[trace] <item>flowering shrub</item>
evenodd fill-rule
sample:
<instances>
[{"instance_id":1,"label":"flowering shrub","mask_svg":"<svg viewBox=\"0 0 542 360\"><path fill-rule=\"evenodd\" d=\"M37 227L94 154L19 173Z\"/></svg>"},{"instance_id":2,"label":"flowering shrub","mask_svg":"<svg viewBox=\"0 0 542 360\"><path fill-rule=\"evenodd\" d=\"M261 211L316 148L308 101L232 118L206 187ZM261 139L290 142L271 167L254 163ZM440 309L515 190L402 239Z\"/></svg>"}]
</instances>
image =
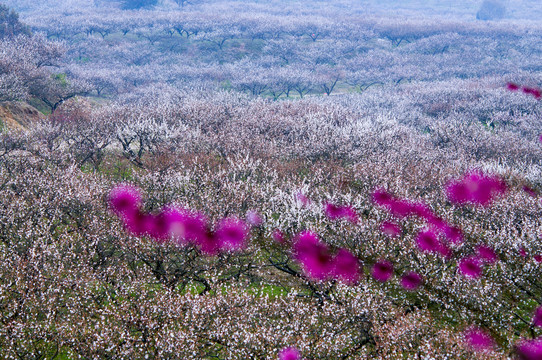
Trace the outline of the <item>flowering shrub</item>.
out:
<instances>
[{"instance_id":1,"label":"flowering shrub","mask_svg":"<svg viewBox=\"0 0 542 360\"><path fill-rule=\"evenodd\" d=\"M71 44L63 71L92 83L97 99L60 101L51 116L20 133L0 133L0 358L10 358L350 359L453 358L505 359L516 356L531 359L540 357L541 227L540 105L536 88L504 83L513 76L526 85L537 81L525 49L537 52L537 26L512 28L508 23L496 28L509 50L506 67L485 26L460 23L431 24L352 19L344 14L333 19L275 13L272 18L247 15L244 9L231 18L221 3L193 5L209 11L155 12L97 14L69 12L55 25L34 14L33 25ZM13 65L17 46L6 44L4 63ZM9 99L27 95L24 87L15 86ZM480 66L488 58L499 58L499 66ZM358 48L360 43L375 44L372 50ZM468 53L469 67L458 61ZM22 55L35 60L30 49ZM355 89L356 93L333 95ZM162 52L175 57L155 56Z\"/></svg>"}]
</instances>

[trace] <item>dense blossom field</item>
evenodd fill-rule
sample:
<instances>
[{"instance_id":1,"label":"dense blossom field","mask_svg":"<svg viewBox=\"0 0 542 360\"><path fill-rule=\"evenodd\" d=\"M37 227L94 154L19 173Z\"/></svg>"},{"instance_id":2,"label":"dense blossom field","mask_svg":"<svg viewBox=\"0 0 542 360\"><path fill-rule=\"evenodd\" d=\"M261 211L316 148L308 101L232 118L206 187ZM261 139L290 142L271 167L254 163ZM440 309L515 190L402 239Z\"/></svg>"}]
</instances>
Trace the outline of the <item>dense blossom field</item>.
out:
<instances>
[{"instance_id":1,"label":"dense blossom field","mask_svg":"<svg viewBox=\"0 0 542 360\"><path fill-rule=\"evenodd\" d=\"M16 128L0 117L0 353L2 359L328 359L542 359L542 110L541 95L542 27L535 20L541 9L538 3L510 1L503 19L475 20L481 2L465 1L460 11L453 11L453 3L406 1L391 14L392 1L334 2L121 1L55 2L48 0L40 6L31 1L7 1L20 15L0 4L0 104L6 109L23 101L41 110L41 120L22 119Z\"/></svg>"}]
</instances>

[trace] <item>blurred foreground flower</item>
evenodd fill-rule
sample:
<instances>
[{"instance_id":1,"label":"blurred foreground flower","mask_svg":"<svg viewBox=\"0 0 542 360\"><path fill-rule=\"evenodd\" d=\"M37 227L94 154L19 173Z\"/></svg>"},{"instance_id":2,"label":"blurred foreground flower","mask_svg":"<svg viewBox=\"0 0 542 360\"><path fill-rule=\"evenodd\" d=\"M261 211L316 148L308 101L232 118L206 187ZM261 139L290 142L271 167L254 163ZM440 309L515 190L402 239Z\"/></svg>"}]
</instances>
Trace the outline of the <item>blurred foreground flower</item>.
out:
<instances>
[{"instance_id":1,"label":"blurred foreground flower","mask_svg":"<svg viewBox=\"0 0 542 360\"><path fill-rule=\"evenodd\" d=\"M324 211L327 217L332 220L345 219L355 224L358 222L358 216L354 209L350 206L341 206L335 205L331 203L326 203L324 206Z\"/></svg>"},{"instance_id":2,"label":"blurred foreground flower","mask_svg":"<svg viewBox=\"0 0 542 360\"><path fill-rule=\"evenodd\" d=\"M179 245L191 244L199 247L201 251L207 255L215 255L222 251L231 251L244 249L248 240L249 228L244 221L234 218L222 219L218 224L214 233L210 231L206 218L201 214L173 206L167 207L157 214L147 214L140 210L141 195L138 189L130 185L123 185L116 186L110 193L109 202L112 209L122 219L127 230L136 236L148 236L159 243L163 243L169 240L173 240Z\"/></svg>"},{"instance_id":3,"label":"blurred foreground flower","mask_svg":"<svg viewBox=\"0 0 542 360\"><path fill-rule=\"evenodd\" d=\"M494 264L498 259L498 257L494 250L490 247L481 245L482 246L478 246L477 251L478 256L482 261L490 264Z\"/></svg>"},{"instance_id":4,"label":"blurred foreground flower","mask_svg":"<svg viewBox=\"0 0 542 360\"><path fill-rule=\"evenodd\" d=\"M391 262L385 261L381 261L374 264L372 270L372 275L377 281L384 282L388 281L391 277L393 273L393 266Z\"/></svg>"},{"instance_id":5,"label":"blurred foreground flower","mask_svg":"<svg viewBox=\"0 0 542 360\"><path fill-rule=\"evenodd\" d=\"M115 213L120 216L128 216L132 215L139 210L141 200L141 196L139 190L135 187L131 185L126 184L122 184L117 186L110 192L109 201L110 206Z\"/></svg>"},{"instance_id":6,"label":"blurred foreground flower","mask_svg":"<svg viewBox=\"0 0 542 360\"><path fill-rule=\"evenodd\" d=\"M478 259L474 257L468 257L470 258L465 258L461 260L459 264L459 268L460 272L464 274L465 276L473 278L477 278L481 276L482 272L482 268L481 267Z\"/></svg>"},{"instance_id":7,"label":"blurred foreground flower","mask_svg":"<svg viewBox=\"0 0 542 360\"><path fill-rule=\"evenodd\" d=\"M538 88L523 86L510 82L508 82L506 86L507 89L514 92L520 90L524 93L527 94L531 95L537 99L538 100L542 98L542 90Z\"/></svg>"},{"instance_id":8,"label":"blurred foreground flower","mask_svg":"<svg viewBox=\"0 0 542 360\"><path fill-rule=\"evenodd\" d=\"M534 325L538 327L542 327L542 305L535 310L535 313L532 320L533 324Z\"/></svg>"},{"instance_id":9,"label":"blurred foreground flower","mask_svg":"<svg viewBox=\"0 0 542 360\"><path fill-rule=\"evenodd\" d=\"M227 218L220 221L217 227L215 235L219 244L221 249L228 250L239 250L245 247L248 236L248 228L246 224L241 220L233 218Z\"/></svg>"},{"instance_id":10,"label":"blurred foreground flower","mask_svg":"<svg viewBox=\"0 0 542 360\"><path fill-rule=\"evenodd\" d=\"M300 360L300 355L297 349L293 348L286 348L282 350L279 355L279 360Z\"/></svg>"},{"instance_id":11,"label":"blurred foreground flower","mask_svg":"<svg viewBox=\"0 0 542 360\"><path fill-rule=\"evenodd\" d=\"M302 265L307 275L312 278L319 280L323 280L328 277L333 267L332 258L328 247L324 244L320 242L317 235L309 231L305 231L300 234L294 246L295 257Z\"/></svg>"},{"instance_id":12,"label":"blurred foreground flower","mask_svg":"<svg viewBox=\"0 0 542 360\"><path fill-rule=\"evenodd\" d=\"M524 340L520 342L516 347L516 351L518 355L521 360L542 360L542 338L538 338L533 340Z\"/></svg>"},{"instance_id":13,"label":"blurred foreground flower","mask_svg":"<svg viewBox=\"0 0 542 360\"><path fill-rule=\"evenodd\" d=\"M414 272L409 272L402 276L401 281L401 286L406 290L411 291L415 290L421 285L422 281L422 277L418 274Z\"/></svg>"},{"instance_id":14,"label":"blurred foreground flower","mask_svg":"<svg viewBox=\"0 0 542 360\"><path fill-rule=\"evenodd\" d=\"M483 330L476 327L471 327L464 333L465 339L468 345L472 347L473 349L478 351L490 349L495 345L493 338Z\"/></svg>"},{"instance_id":15,"label":"blurred foreground flower","mask_svg":"<svg viewBox=\"0 0 542 360\"><path fill-rule=\"evenodd\" d=\"M463 179L454 181L448 184L446 188L448 199L452 202L461 205L467 203L471 203L483 206L488 206L494 199L497 196L505 193L507 189L506 183L497 177L492 177L481 174L482 173L473 172L464 176Z\"/></svg>"},{"instance_id":16,"label":"blurred foreground flower","mask_svg":"<svg viewBox=\"0 0 542 360\"><path fill-rule=\"evenodd\" d=\"M393 238L398 237L401 233L401 229L399 225L393 222L387 221L386 221L381 224L381 231L385 234Z\"/></svg>"},{"instance_id":17,"label":"blurred foreground flower","mask_svg":"<svg viewBox=\"0 0 542 360\"><path fill-rule=\"evenodd\" d=\"M418 246L422 252L438 252L441 246L436 234L430 230L426 230L420 232L416 238L416 243L417 241Z\"/></svg>"},{"instance_id":18,"label":"blurred foreground flower","mask_svg":"<svg viewBox=\"0 0 542 360\"><path fill-rule=\"evenodd\" d=\"M358 258L345 249L340 249L336 255L333 260L332 276L348 285L355 285L359 280L361 271L361 267Z\"/></svg>"}]
</instances>

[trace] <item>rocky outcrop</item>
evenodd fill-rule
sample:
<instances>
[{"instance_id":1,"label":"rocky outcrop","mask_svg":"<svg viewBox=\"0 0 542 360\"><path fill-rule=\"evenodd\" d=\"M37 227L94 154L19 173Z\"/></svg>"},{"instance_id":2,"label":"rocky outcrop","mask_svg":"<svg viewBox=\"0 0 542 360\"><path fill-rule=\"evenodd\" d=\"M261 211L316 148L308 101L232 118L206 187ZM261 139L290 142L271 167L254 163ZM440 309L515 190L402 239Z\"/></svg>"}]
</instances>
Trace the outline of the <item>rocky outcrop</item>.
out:
<instances>
[{"instance_id":1,"label":"rocky outcrop","mask_svg":"<svg viewBox=\"0 0 542 360\"><path fill-rule=\"evenodd\" d=\"M0 102L0 125L1 129L18 130L26 130L30 124L43 118L45 116L35 108L23 102Z\"/></svg>"}]
</instances>

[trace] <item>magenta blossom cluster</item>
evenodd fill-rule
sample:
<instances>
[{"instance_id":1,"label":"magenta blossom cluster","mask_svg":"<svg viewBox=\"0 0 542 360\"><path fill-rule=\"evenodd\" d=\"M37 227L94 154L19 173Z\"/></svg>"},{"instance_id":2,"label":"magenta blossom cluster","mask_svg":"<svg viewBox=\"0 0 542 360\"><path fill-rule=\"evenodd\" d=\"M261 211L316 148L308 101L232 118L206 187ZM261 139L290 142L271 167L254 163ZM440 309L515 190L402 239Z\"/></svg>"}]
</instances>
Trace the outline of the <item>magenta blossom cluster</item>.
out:
<instances>
[{"instance_id":1,"label":"magenta blossom cluster","mask_svg":"<svg viewBox=\"0 0 542 360\"><path fill-rule=\"evenodd\" d=\"M371 270L371 274L375 280L383 283L389 281L393 275L394 268L392 263L386 260L380 260L374 264ZM403 274L400 281L400 285L407 291L413 291L420 287L422 283L422 277L418 273L412 272L408 272Z\"/></svg>"},{"instance_id":2,"label":"magenta blossom cluster","mask_svg":"<svg viewBox=\"0 0 542 360\"><path fill-rule=\"evenodd\" d=\"M459 271L464 275L468 277L475 278L479 278L482 274L483 266L489 264L494 264L498 260L498 256L492 248L484 245L479 245L477 249L476 255L464 258L459 261L458 266Z\"/></svg>"},{"instance_id":3,"label":"magenta blossom cluster","mask_svg":"<svg viewBox=\"0 0 542 360\"><path fill-rule=\"evenodd\" d=\"M281 230L277 229L275 229L272 233L272 237L277 243L282 244L286 243L286 239L284 234Z\"/></svg>"},{"instance_id":4,"label":"magenta blossom cluster","mask_svg":"<svg viewBox=\"0 0 542 360\"><path fill-rule=\"evenodd\" d=\"M538 193L532 187L525 185L522 188L524 192L533 197L537 197L538 195ZM541 138L542 140L542 136L541 134Z\"/></svg>"},{"instance_id":5,"label":"magenta blossom cluster","mask_svg":"<svg viewBox=\"0 0 542 360\"><path fill-rule=\"evenodd\" d=\"M417 289L422 283L422 276L414 272L409 272L405 274L404 274L401 279L401 285L405 290L409 291L413 291Z\"/></svg>"},{"instance_id":6,"label":"magenta blossom cluster","mask_svg":"<svg viewBox=\"0 0 542 360\"><path fill-rule=\"evenodd\" d=\"M446 188L448 199L453 203L461 205L468 203L484 206L489 206L496 196L506 193L507 187L505 182L499 178L494 176L488 176L478 172L472 172L465 175L462 179L453 181L448 184Z\"/></svg>"},{"instance_id":7,"label":"magenta blossom cluster","mask_svg":"<svg viewBox=\"0 0 542 360\"><path fill-rule=\"evenodd\" d=\"M542 89L532 87L522 86L519 85L514 83L508 82L506 88L510 91L520 91L520 89L523 93L528 94L534 96L539 101L542 97Z\"/></svg>"},{"instance_id":8,"label":"magenta blossom cluster","mask_svg":"<svg viewBox=\"0 0 542 360\"><path fill-rule=\"evenodd\" d=\"M392 238L394 238L400 236L402 231L401 232L401 228L397 223L390 221L384 221L381 225L380 229L382 233L383 233Z\"/></svg>"},{"instance_id":9,"label":"magenta blossom cluster","mask_svg":"<svg viewBox=\"0 0 542 360\"><path fill-rule=\"evenodd\" d=\"M520 360L538 360L542 359L542 337L540 337L532 340L524 340L520 342L516 345L516 351Z\"/></svg>"},{"instance_id":10,"label":"magenta blossom cluster","mask_svg":"<svg viewBox=\"0 0 542 360\"><path fill-rule=\"evenodd\" d=\"M386 209L391 215L399 218L416 217L423 219L428 224L428 228L424 229L417 235L416 240L418 246L422 252L430 252L439 254L447 258L451 257L451 251L448 246L447 242L457 243L462 241L463 237L462 231L458 228L450 225L445 220L438 216L426 205L420 202L413 202L403 199L397 198L385 190L378 189L373 192L372 197L374 203ZM400 229L398 225L393 222L387 221L381 225L381 230L386 234L393 237L400 234Z\"/></svg>"},{"instance_id":11,"label":"magenta blossom cluster","mask_svg":"<svg viewBox=\"0 0 542 360\"><path fill-rule=\"evenodd\" d=\"M542 359L542 336L532 340L521 340L516 346L516 352L519 359L526 360L538 360ZM535 310L532 322L533 326L542 327L542 305Z\"/></svg>"},{"instance_id":12,"label":"magenta blossom cluster","mask_svg":"<svg viewBox=\"0 0 542 360\"><path fill-rule=\"evenodd\" d=\"M305 207L309 206L311 202L309 198L301 191L299 191L298 193L297 191L296 197L297 201L304 207Z\"/></svg>"},{"instance_id":13,"label":"magenta blossom cluster","mask_svg":"<svg viewBox=\"0 0 542 360\"><path fill-rule=\"evenodd\" d=\"M460 260L458 264L459 271L467 277L476 278L480 277L482 274L482 267L480 262L478 258L474 257L467 257Z\"/></svg>"},{"instance_id":14,"label":"magenta blossom cluster","mask_svg":"<svg viewBox=\"0 0 542 360\"><path fill-rule=\"evenodd\" d=\"M535 310L535 311L532 322L534 326L541 327L542 327L542 305Z\"/></svg>"},{"instance_id":15,"label":"magenta blossom cluster","mask_svg":"<svg viewBox=\"0 0 542 360\"><path fill-rule=\"evenodd\" d=\"M324 203L324 211L327 217L332 220L346 219L352 223L356 224L358 221L358 215L352 207L347 205L343 206L337 205L330 203Z\"/></svg>"},{"instance_id":16,"label":"magenta blossom cluster","mask_svg":"<svg viewBox=\"0 0 542 360\"><path fill-rule=\"evenodd\" d=\"M385 282L389 280L392 276L393 274L393 264L388 261L382 260L380 261L375 263L372 268L371 273L371 274L377 281L381 282Z\"/></svg>"},{"instance_id":17,"label":"magenta blossom cluster","mask_svg":"<svg viewBox=\"0 0 542 360\"><path fill-rule=\"evenodd\" d=\"M310 277L317 280L325 280L334 278L347 284L354 284L358 282L361 274L361 266L358 259L346 249L339 249L333 257L328 246L320 241L315 233L308 231L304 231L298 235L294 245L294 255L297 261L301 263L306 274Z\"/></svg>"},{"instance_id":18,"label":"magenta blossom cluster","mask_svg":"<svg viewBox=\"0 0 542 360\"><path fill-rule=\"evenodd\" d=\"M416 242L419 248L422 252L437 253L447 258L451 257L451 250L444 243L439 240L438 235L433 229L426 229L419 232L416 238Z\"/></svg>"},{"instance_id":19,"label":"magenta blossom cluster","mask_svg":"<svg viewBox=\"0 0 542 360\"><path fill-rule=\"evenodd\" d=\"M225 218L217 223L214 233L210 228L205 216L180 207L167 207L157 214L149 214L141 210L141 196L138 189L130 185L122 184L112 190L109 197L109 202L112 209L123 221L127 230L136 236L148 236L160 243L172 240L181 245L191 244L197 246L207 255L215 255L222 251L233 251L243 249L246 245L249 229L243 221L235 218Z\"/></svg>"},{"instance_id":20,"label":"magenta blossom cluster","mask_svg":"<svg viewBox=\"0 0 542 360\"><path fill-rule=\"evenodd\" d=\"M488 333L481 329L476 327L472 327L466 330L464 334L465 340L469 346L478 351L487 350L493 348L495 344L494 340Z\"/></svg>"},{"instance_id":21,"label":"magenta blossom cluster","mask_svg":"<svg viewBox=\"0 0 542 360\"><path fill-rule=\"evenodd\" d=\"M298 350L294 348L284 348L279 354L279 360L301 360L301 358L300 354Z\"/></svg>"}]
</instances>

